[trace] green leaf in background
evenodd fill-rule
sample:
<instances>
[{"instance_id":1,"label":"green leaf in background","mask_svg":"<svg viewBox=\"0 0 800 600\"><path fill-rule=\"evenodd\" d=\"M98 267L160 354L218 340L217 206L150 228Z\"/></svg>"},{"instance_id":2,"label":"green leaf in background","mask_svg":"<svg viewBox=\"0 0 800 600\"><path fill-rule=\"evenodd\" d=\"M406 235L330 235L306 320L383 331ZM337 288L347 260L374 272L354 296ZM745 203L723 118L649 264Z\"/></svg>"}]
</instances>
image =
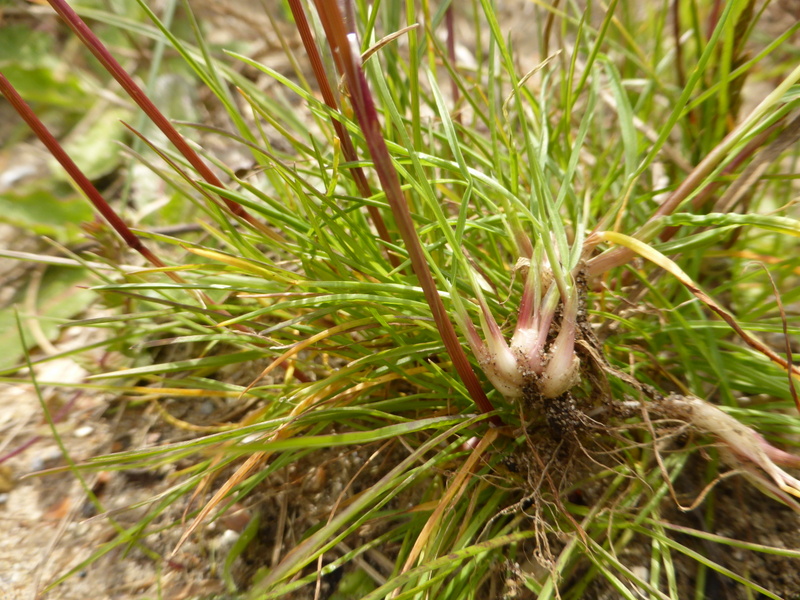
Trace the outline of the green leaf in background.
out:
<instances>
[{"instance_id":1,"label":"green leaf in background","mask_svg":"<svg viewBox=\"0 0 800 600\"><path fill-rule=\"evenodd\" d=\"M62 195L43 189L27 189L24 185L21 190L11 190L0 196L0 222L11 224L38 234L51 236L61 241L74 237L81 222L93 219L93 212L88 202L70 190Z\"/></svg>"},{"instance_id":2,"label":"green leaf in background","mask_svg":"<svg viewBox=\"0 0 800 600\"><path fill-rule=\"evenodd\" d=\"M28 102L33 104L40 103L53 106L73 112L82 112L94 99L87 89L85 84L72 70L68 69L53 56L53 37L43 31L36 31L21 25L4 25L0 37L0 68Z\"/></svg>"},{"instance_id":3,"label":"green leaf in background","mask_svg":"<svg viewBox=\"0 0 800 600\"><path fill-rule=\"evenodd\" d=\"M42 31L36 31L27 26L8 24L3 27L3 34L0 38L0 64L8 62L27 67L41 66L53 62L52 53L52 36Z\"/></svg>"},{"instance_id":4,"label":"green leaf in background","mask_svg":"<svg viewBox=\"0 0 800 600\"><path fill-rule=\"evenodd\" d=\"M88 92L83 89L81 81L74 75L59 76L51 67L22 68L17 65L5 65L0 61L4 73L24 97L29 104L34 105L41 104L73 112L83 112L89 104Z\"/></svg>"},{"instance_id":5,"label":"green leaf in background","mask_svg":"<svg viewBox=\"0 0 800 600\"><path fill-rule=\"evenodd\" d=\"M331 600L348 600L352 598L361 598L376 589L375 583L364 570L359 569L343 575L335 593L331 596Z\"/></svg>"},{"instance_id":6,"label":"green leaf in background","mask_svg":"<svg viewBox=\"0 0 800 600\"><path fill-rule=\"evenodd\" d=\"M35 319L43 335L50 341L55 340L59 335L62 323L66 322L84 310L96 297L95 293L78 286L86 277L86 273L83 269L61 268L49 268L43 278L34 307L18 305L23 324L26 328L25 338L29 349L36 346L35 336L30 332L29 319ZM0 347L4 350L0 356L0 370L8 369L20 363L23 355L23 348L15 322L14 306L0 310ZM29 312L31 308L35 309L35 315Z\"/></svg>"},{"instance_id":7,"label":"green leaf in background","mask_svg":"<svg viewBox=\"0 0 800 600\"><path fill-rule=\"evenodd\" d=\"M94 180L110 173L119 165L121 148L118 143L126 137L126 129L121 121L130 117L130 111L117 108L106 108L99 116L77 135L72 134L64 146L65 150L90 180ZM54 170L59 173L63 173L53 160Z\"/></svg>"}]
</instances>

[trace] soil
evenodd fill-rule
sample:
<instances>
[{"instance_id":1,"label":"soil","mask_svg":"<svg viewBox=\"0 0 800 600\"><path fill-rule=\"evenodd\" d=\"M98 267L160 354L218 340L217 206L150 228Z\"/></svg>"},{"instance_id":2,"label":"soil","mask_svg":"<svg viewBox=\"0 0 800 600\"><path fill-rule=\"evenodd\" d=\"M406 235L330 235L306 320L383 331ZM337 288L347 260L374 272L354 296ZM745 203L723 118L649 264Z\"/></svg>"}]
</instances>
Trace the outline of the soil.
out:
<instances>
[{"instance_id":1,"label":"soil","mask_svg":"<svg viewBox=\"0 0 800 600\"><path fill-rule=\"evenodd\" d=\"M751 543L790 549L800 548L800 518L791 508L766 496L744 478L736 477L722 482L715 488L713 497L693 511L683 513L672 503L665 505L665 520L677 525ZM774 555L745 551L710 542L699 545L696 538L680 534L675 536L676 541L688 545L705 556L720 563L735 573L745 576L782 598L793 599L800 598L800 573L797 568L797 560ZM708 573L705 589L707 597L735 600L751 597L742 586L723 576ZM701 493L704 485L700 477L706 466L701 458L695 457L685 476L678 481L678 490L684 498L693 499ZM690 590L694 588L698 564L679 554L678 564L684 589ZM705 514L710 504L714 504L713 525L707 531Z\"/></svg>"},{"instance_id":2,"label":"soil","mask_svg":"<svg viewBox=\"0 0 800 600\"><path fill-rule=\"evenodd\" d=\"M36 591L52 584L57 577L72 571L72 576L42 596L48 598L128 599L160 593L165 598L209 597L226 593L223 561L238 536L258 515L260 522L253 541L231 567L230 578L238 586L246 590L258 570L275 564L309 528L327 520L349 499L380 478L407 454L401 446L370 446L316 453L272 473L248 496L245 503L226 507L225 513L182 546L159 573L152 558L171 554L183 532L184 511L201 506L215 489L232 474L233 468L221 471L207 493L190 504L188 496L159 515L151 526L169 526L140 545L114 547L90 565L82 564L105 543L115 538L116 529L134 527L151 507L152 499L175 486L175 473L193 465L193 461L180 461L154 468L87 473L84 480L103 507L100 515L71 471L53 472L68 465L40 418L41 410L34 391L19 385L0 394L0 412L7 421L0 424L12 429L2 452L21 447L37 433L42 439L4 463L1 475L3 535L0 539L0 581L3 600L36 598ZM134 407L115 397L81 393L71 398L60 398L55 390L45 389L45 399L52 407L69 402L69 414L58 426L69 460L77 463L98 455L180 441L198 435L186 427L203 428L237 406L216 399L164 402L160 411L152 404ZM385 547L368 553L362 561L382 577L390 575L392 548ZM362 528L348 543L361 543L382 533L380 525ZM390 507L409 507L418 503L412 495L399 496ZM234 378L251 381L264 365L253 365L253 369ZM313 598L315 591L312 586L295 593L294 598ZM167 425L162 413L166 411L183 426ZM323 581L332 591L338 573ZM44 471L49 474L31 477L25 475Z\"/></svg>"}]
</instances>

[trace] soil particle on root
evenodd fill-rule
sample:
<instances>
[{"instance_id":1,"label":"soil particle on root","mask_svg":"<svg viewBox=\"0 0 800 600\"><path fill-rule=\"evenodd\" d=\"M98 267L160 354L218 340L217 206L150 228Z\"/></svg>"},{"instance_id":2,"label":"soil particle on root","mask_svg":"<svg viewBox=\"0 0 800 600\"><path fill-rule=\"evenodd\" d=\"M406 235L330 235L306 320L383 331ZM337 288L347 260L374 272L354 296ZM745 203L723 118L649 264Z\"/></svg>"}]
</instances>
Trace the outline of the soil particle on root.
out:
<instances>
[{"instance_id":1,"label":"soil particle on root","mask_svg":"<svg viewBox=\"0 0 800 600\"><path fill-rule=\"evenodd\" d=\"M800 548L800 516L787 506L766 496L743 477L731 477L720 482L698 507L690 511L681 510L669 496L663 499L658 519L665 525L665 535L685 548L787 600L800 598L800 560L795 557L757 551L704 539L698 536L704 533L780 549L793 550ZM702 581L704 598L716 600L748 600L767 597L710 568L704 567L695 559L674 548L670 553L674 566L678 598L695 598L698 581ZM650 559L653 552L653 541L649 536L637 535L616 555L622 564L645 581L650 581ZM704 459L697 453L691 459L675 483L675 490L680 501L689 505L702 494L707 485L703 475L706 471ZM599 575L580 596L587 600L616 600L623 596L605 579ZM569 580L560 582L560 591L565 594L592 566L587 562L577 568ZM602 489L582 489L582 504L591 505ZM647 592L627 581L630 592L638 597L649 597ZM707 521L709 503L713 503L714 512L711 522ZM663 592L667 584L663 572L658 585ZM698 531L699 535L684 533L676 528Z\"/></svg>"},{"instance_id":2,"label":"soil particle on root","mask_svg":"<svg viewBox=\"0 0 800 600\"><path fill-rule=\"evenodd\" d=\"M529 397L529 412L538 414L526 426L527 441L504 464L513 480L519 482L523 497L514 508L531 517L531 527L542 527L544 533L531 541L525 555L541 557L521 570L528 574L545 569L565 542L543 523L564 518L563 501L591 507L601 500L606 489L605 480L594 475L619 465L615 427L621 423L619 411L613 406L604 406L587 417L592 401L590 393L544 401L540 398ZM793 556L783 556L724 544L672 529L669 525L779 549L796 550L800 547L800 516L788 506L768 497L747 478L738 476L721 478L706 499L701 497L710 484L705 479L707 453L694 452L674 485L677 501L689 507L697 500L702 500L695 510L685 512L669 494L652 516L664 523L666 536L686 548L784 599L800 598L800 560ZM700 584L707 599L735 600L765 597L736 581L701 564L678 549L670 549L680 599L697 597L694 589ZM656 445L663 451L689 441L690 426L680 423L691 415L677 414L665 398L655 394L650 407L670 413L664 421L654 424L662 441ZM649 581L653 541L649 536L637 535L615 554L622 564L644 581ZM580 597L591 600L620 599L620 592L601 576L597 576ZM592 564L577 565L570 578L559 583L561 594L565 593L587 573ZM632 594L649 597L646 591L626 582ZM515 578L508 575L505 590L513 592ZM629 444L640 437L626 427ZM657 587L663 591L668 584L663 573ZM625 418L639 418L642 407L636 402L640 407ZM641 424L642 432L649 439L646 426Z\"/></svg>"}]
</instances>

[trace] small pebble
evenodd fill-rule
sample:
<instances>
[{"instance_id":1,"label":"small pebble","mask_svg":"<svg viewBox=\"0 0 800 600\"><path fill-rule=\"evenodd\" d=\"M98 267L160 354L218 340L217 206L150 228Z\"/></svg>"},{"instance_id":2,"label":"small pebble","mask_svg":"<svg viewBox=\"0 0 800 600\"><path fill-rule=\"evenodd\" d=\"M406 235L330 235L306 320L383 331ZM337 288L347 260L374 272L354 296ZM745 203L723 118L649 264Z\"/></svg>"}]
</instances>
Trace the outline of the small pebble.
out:
<instances>
[{"instance_id":1,"label":"small pebble","mask_svg":"<svg viewBox=\"0 0 800 600\"><path fill-rule=\"evenodd\" d=\"M74 432L74 436L78 438L84 438L89 436L94 430L93 426L84 426L77 428Z\"/></svg>"},{"instance_id":2,"label":"small pebble","mask_svg":"<svg viewBox=\"0 0 800 600\"><path fill-rule=\"evenodd\" d=\"M216 409L214 402L210 400L206 400L199 405L198 410L202 415L207 416L211 415Z\"/></svg>"}]
</instances>

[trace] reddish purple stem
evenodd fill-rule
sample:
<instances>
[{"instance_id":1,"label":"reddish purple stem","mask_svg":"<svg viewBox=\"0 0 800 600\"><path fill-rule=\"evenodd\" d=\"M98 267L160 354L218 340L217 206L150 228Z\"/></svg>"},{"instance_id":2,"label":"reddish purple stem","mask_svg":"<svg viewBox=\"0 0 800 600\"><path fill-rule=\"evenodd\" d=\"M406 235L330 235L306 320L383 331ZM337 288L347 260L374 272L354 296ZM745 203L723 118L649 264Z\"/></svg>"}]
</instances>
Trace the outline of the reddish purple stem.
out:
<instances>
[{"instance_id":1,"label":"reddish purple stem","mask_svg":"<svg viewBox=\"0 0 800 600\"><path fill-rule=\"evenodd\" d=\"M220 188L225 187L211 169L189 145L183 137L136 83L123 67L118 63L105 46L73 9L68 4L65 0L47 0L53 8L122 87L131 98L145 113L203 178L210 184ZM240 205L224 197L220 197L232 213L241 218L260 230L267 230L266 226L247 213Z\"/></svg>"},{"instance_id":2,"label":"reddish purple stem","mask_svg":"<svg viewBox=\"0 0 800 600\"><path fill-rule=\"evenodd\" d=\"M45 436L39 435L35 435L16 448L0 458L0 464L1 464L20 454L41 440ZM52 419L53 423L60 423L69 413L82 393L81 391L76 391L67 403L66 403L53 415Z\"/></svg>"},{"instance_id":3,"label":"reddish purple stem","mask_svg":"<svg viewBox=\"0 0 800 600\"><path fill-rule=\"evenodd\" d=\"M310 62L324 101L333 111L338 111L338 105L325 72L321 58L306 18L301 2L297 0L288 0L299 33ZM347 161L352 162L357 162L358 156L349 134L340 121L334 118L330 119L341 144L342 151ZM381 239L388 244L392 244L392 239L377 207L368 205L367 209ZM368 181L361 167L356 166L352 170L354 180L359 191L363 198L369 198L372 194ZM399 266L400 262L396 256L389 251L388 256L392 268Z\"/></svg>"},{"instance_id":4,"label":"reddish purple stem","mask_svg":"<svg viewBox=\"0 0 800 600\"><path fill-rule=\"evenodd\" d=\"M49 151L58 161L101 214L123 239L127 245L138 252L147 260L156 267L165 267L164 263L148 249L144 246L137 236L133 233L64 150L56 139L17 92L13 86L4 75L0 72L0 90Z\"/></svg>"},{"instance_id":5,"label":"reddish purple stem","mask_svg":"<svg viewBox=\"0 0 800 600\"><path fill-rule=\"evenodd\" d=\"M354 111L361 128L378 176L409 254L413 270L419 281L446 349L454 364L455 368L476 405L482 412L492 412L494 408L485 393L462 348L435 284L401 188L398 176L382 134L377 112L365 77L360 65L360 58L352 53L343 19L336 2L324 0L314 0L320 16L337 62L343 68ZM494 415L491 421L498 426L503 423Z\"/></svg>"}]
</instances>

